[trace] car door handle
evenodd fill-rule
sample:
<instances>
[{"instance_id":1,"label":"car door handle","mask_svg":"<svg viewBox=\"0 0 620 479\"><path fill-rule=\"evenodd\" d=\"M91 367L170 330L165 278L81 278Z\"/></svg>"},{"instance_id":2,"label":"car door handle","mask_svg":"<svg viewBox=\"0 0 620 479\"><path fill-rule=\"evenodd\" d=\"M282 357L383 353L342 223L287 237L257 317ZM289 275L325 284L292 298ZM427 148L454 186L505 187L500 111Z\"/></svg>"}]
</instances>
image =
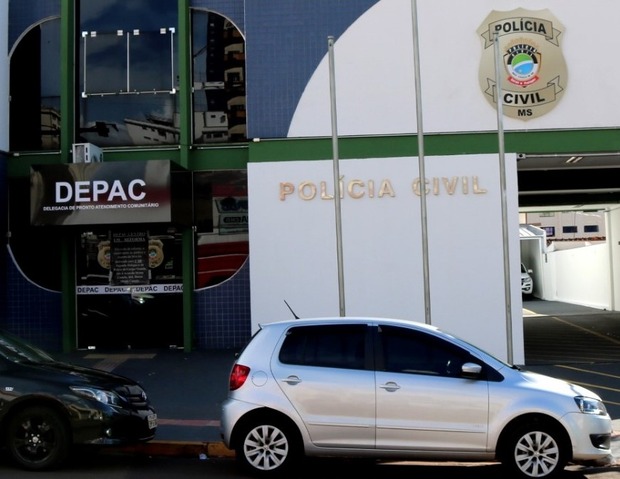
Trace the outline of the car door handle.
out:
<instances>
[{"instance_id":1,"label":"car door handle","mask_svg":"<svg viewBox=\"0 0 620 479\"><path fill-rule=\"evenodd\" d=\"M395 391L401 388L400 387L396 382L391 381L384 384L379 386L379 387L388 391Z\"/></svg>"},{"instance_id":2,"label":"car door handle","mask_svg":"<svg viewBox=\"0 0 620 479\"><path fill-rule=\"evenodd\" d=\"M290 384L297 384L301 382L301 380L298 376L292 375L284 379L283 378L283 382Z\"/></svg>"}]
</instances>

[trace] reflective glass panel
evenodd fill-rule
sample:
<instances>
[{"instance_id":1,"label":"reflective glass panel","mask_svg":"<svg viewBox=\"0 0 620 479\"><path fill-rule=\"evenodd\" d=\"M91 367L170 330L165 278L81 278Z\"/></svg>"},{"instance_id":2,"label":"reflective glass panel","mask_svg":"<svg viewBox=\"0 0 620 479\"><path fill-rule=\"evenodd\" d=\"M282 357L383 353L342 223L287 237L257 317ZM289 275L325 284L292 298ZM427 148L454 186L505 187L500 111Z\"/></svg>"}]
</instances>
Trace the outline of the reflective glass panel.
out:
<instances>
[{"instance_id":1,"label":"reflective glass panel","mask_svg":"<svg viewBox=\"0 0 620 479\"><path fill-rule=\"evenodd\" d=\"M193 94L193 143L198 144L241 141L246 141L245 52L245 42L239 30L227 19L215 13L193 9L192 18L192 62Z\"/></svg>"},{"instance_id":2,"label":"reflective glass panel","mask_svg":"<svg viewBox=\"0 0 620 479\"><path fill-rule=\"evenodd\" d=\"M53 19L36 26L27 32L19 41L11 57L10 72L10 150L18 151L60 150L60 144L60 20Z\"/></svg>"},{"instance_id":3,"label":"reflective glass panel","mask_svg":"<svg viewBox=\"0 0 620 479\"><path fill-rule=\"evenodd\" d=\"M100 0L96 2L80 2L80 24L81 38L79 44L80 74L80 122L77 142L89 142L101 147L112 146L152 146L179 143L179 121L177 95L177 2L173 0L154 2L140 1Z\"/></svg>"}]
</instances>

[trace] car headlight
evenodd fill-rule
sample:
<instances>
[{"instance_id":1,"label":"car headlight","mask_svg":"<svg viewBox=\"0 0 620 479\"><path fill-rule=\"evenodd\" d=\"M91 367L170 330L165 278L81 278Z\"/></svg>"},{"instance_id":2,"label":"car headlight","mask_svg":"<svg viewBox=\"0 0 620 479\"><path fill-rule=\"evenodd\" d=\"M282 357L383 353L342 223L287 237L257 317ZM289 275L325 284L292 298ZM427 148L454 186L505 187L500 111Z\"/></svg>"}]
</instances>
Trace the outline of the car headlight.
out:
<instances>
[{"instance_id":1,"label":"car headlight","mask_svg":"<svg viewBox=\"0 0 620 479\"><path fill-rule=\"evenodd\" d=\"M118 395L114 392L96 388L90 387L86 387L70 386L71 390L78 395L89 399L93 399L98 401L104 404L115 405L120 404L120 399Z\"/></svg>"},{"instance_id":2,"label":"car headlight","mask_svg":"<svg viewBox=\"0 0 620 479\"><path fill-rule=\"evenodd\" d=\"M573 398L582 413L587 414L602 415L606 415L607 411L605 406L602 401L592 398L582 396L578 396Z\"/></svg>"}]
</instances>

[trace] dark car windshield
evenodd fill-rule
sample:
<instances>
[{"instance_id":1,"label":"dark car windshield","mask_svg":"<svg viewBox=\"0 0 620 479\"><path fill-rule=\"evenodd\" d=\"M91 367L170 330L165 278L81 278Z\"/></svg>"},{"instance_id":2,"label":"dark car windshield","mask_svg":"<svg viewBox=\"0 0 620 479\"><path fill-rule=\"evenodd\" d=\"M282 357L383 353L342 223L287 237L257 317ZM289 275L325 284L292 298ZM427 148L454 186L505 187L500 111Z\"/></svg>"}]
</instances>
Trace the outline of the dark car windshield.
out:
<instances>
[{"instance_id":1,"label":"dark car windshield","mask_svg":"<svg viewBox=\"0 0 620 479\"><path fill-rule=\"evenodd\" d=\"M25 361L36 362L49 362L54 360L51 356L38 348L5 331L0 331L0 355L6 359L13 362L21 362Z\"/></svg>"}]
</instances>

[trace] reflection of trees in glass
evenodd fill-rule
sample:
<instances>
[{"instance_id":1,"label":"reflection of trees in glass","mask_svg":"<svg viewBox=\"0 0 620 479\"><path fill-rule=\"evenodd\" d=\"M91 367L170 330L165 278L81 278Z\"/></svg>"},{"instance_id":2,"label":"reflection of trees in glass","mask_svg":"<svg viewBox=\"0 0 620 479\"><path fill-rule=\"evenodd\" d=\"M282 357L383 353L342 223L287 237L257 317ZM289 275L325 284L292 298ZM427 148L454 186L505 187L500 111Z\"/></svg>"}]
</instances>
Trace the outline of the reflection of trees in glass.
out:
<instances>
[{"instance_id":1,"label":"reflection of trees in glass","mask_svg":"<svg viewBox=\"0 0 620 479\"><path fill-rule=\"evenodd\" d=\"M54 19L40 24L31 29L18 43L11 57L10 104L10 149L15 151L32 150L59 150L60 146L60 20Z\"/></svg>"},{"instance_id":2,"label":"reflection of trees in glass","mask_svg":"<svg viewBox=\"0 0 620 479\"><path fill-rule=\"evenodd\" d=\"M217 14L204 11L194 10L192 16L192 71L194 95L193 94L194 143L246 141L245 76L245 44L240 32L231 22Z\"/></svg>"}]
</instances>

